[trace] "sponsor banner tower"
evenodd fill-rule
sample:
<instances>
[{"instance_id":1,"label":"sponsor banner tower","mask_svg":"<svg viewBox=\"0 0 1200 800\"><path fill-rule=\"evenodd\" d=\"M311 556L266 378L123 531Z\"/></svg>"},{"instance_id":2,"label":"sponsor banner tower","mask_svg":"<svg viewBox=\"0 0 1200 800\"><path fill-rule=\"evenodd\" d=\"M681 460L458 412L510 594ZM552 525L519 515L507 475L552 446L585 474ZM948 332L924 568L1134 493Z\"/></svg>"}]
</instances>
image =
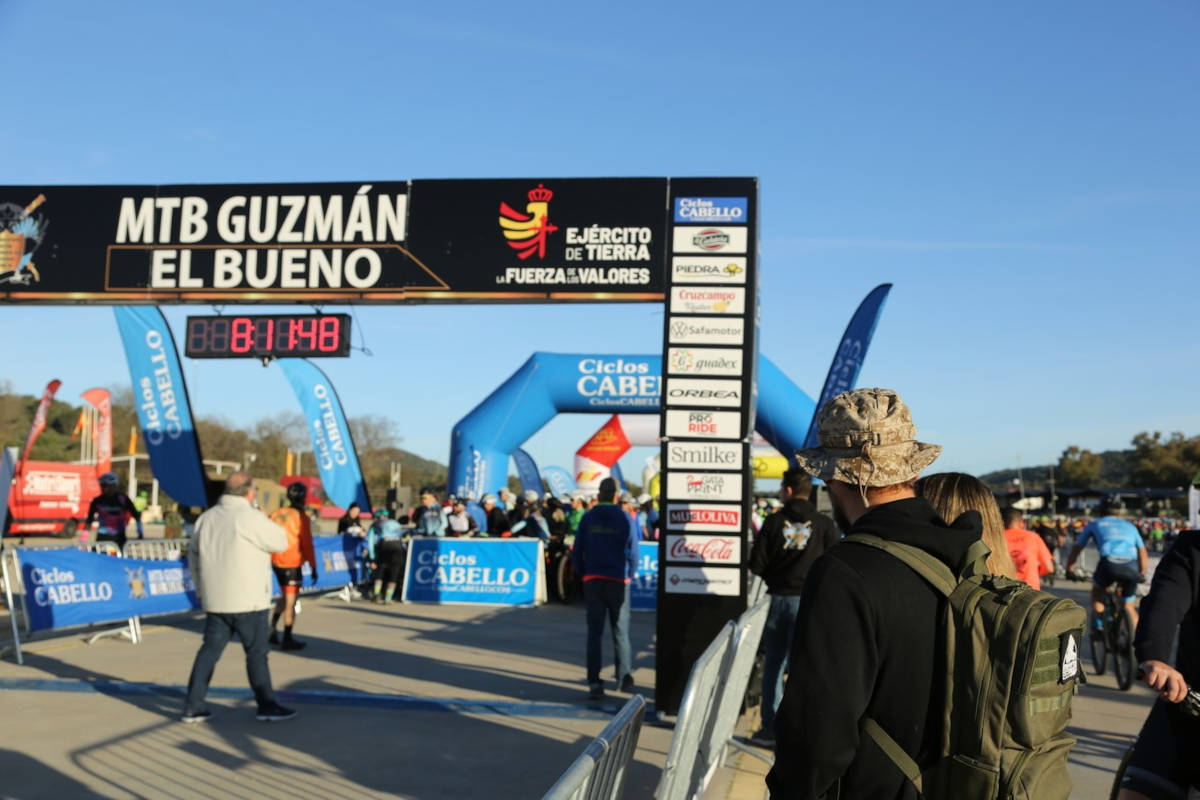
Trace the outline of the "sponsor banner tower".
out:
<instances>
[{"instance_id":1,"label":"sponsor banner tower","mask_svg":"<svg viewBox=\"0 0 1200 800\"><path fill-rule=\"evenodd\" d=\"M693 662L726 623L747 608L745 565L752 475L749 442L755 427L757 301L755 260L757 184L753 179L674 179L670 185L671 230L663 354L662 473L660 507L664 523L659 544L656 703L660 712L675 713Z\"/></svg>"}]
</instances>

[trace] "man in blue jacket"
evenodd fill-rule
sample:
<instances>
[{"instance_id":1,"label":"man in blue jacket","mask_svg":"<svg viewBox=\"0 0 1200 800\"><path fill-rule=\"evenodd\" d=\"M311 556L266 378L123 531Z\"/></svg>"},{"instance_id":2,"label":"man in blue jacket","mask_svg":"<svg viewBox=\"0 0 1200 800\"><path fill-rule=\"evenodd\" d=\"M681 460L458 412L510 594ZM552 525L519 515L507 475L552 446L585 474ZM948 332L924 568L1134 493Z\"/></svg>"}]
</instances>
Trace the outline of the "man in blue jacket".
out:
<instances>
[{"instance_id":1,"label":"man in blue jacket","mask_svg":"<svg viewBox=\"0 0 1200 800\"><path fill-rule=\"evenodd\" d=\"M603 699L604 689L600 676L602 656L602 636L606 614L611 626L616 662L616 672L621 692L631 692L634 686L631 671L631 651L629 635L630 581L636 573L637 534L633 520L616 503L618 488L615 480L610 477L602 481L599 488L599 504L583 516L575 540L572 556L576 574L582 578L584 597L587 609L587 676L590 700Z\"/></svg>"}]
</instances>

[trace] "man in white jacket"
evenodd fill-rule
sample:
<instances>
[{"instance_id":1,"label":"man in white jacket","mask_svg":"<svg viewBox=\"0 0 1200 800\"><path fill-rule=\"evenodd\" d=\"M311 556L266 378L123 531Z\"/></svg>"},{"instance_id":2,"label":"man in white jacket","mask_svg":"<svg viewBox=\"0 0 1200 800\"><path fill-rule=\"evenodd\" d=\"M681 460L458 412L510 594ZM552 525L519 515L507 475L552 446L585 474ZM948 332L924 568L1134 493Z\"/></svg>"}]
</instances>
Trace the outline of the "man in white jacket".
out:
<instances>
[{"instance_id":1,"label":"man in white jacket","mask_svg":"<svg viewBox=\"0 0 1200 800\"><path fill-rule=\"evenodd\" d=\"M281 706L275 699L267 663L268 643L268 610L272 604L270 555L287 549L287 533L252 505L255 495L252 477L246 472L235 472L227 477L223 494L217 504L199 516L188 549L188 562L192 580L206 614L203 642L191 671L182 721L189 723L207 721L212 713L204 707L204 699L216 664L233 634L237 634L245 649L248 679L257 701L257 719L261 721L281 721L295 716L296 712Z\"/></svg>"}]
</instances>

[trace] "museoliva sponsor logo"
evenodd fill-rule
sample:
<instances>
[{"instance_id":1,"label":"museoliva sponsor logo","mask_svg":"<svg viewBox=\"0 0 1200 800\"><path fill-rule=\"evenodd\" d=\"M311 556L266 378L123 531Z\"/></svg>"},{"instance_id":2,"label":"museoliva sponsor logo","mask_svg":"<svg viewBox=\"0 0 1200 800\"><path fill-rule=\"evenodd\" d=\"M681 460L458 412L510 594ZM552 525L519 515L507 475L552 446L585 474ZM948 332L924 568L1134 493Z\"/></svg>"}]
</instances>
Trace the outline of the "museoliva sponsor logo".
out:
<instances>
[{"instance_id":1,"label":"museoliva sponsor logo","mask_svg":"<svg viewBox=\"0 0 1200 800\"><path fill-rule=\"evenodd\" d=\"M729 501L736 502L742 500L742 481L739 473L669 472L667 476L667 498L674 500L692 500Z\"/></svg>"},{"instance_id":2,"label":"museoliva sponsor logo","mask_svg":"<svg viewBox=\"0 0 1200 800\"><path fill-rule=\"evenodd\" d=\"M746 227L720 226L676 226L673 230L673 251L679 253L743 254L747 252L748 232Z\"/></svg>"},{"instance_id":3,"label":"museoliva sponsor logo","mask_svg":"<svg viewBox=\"0 0 1200 800\"><path fill-rule=\"evenodd\" d=\"M672 314L719 314L742 315L745 310L745 287L676 286L671 289L670 309Z\"/></svg>"},{"instance_id":4,"label":"museoliva sponsor logo","mask_svg":"<svg viewBox=\"0 0 1200 800\"><path fill-rule=\"evenodd\" d=\"M670 408L666 412L666 434L671 437L719 438L729 439L740 439L741 419L741 412L675 410Z\"/></svg>"},{"instance_id":5,"label":"museoliva sponsor logo","mask_svg":"<svg viewBox=\"0 0 1200 800\"><path fill-rule=\"evenodd\" d=\"M672 277L674 283L697 283L744 284L746 280L746 257L694 256L675 256L672 260Z\"/></svg>"},{"instance_id":6,"label":"museoliva sponsor logo","mask_svg":"<svg viewBox=\"0 0 1200 800\"><path fill-rule=\"evenodd\" d=\"M697 503L667 503L667 530L693 532L705 532L739 534L742 529L742 508L737 505L721 505Z\"/></svg>"},{"instance_id":7,"label":"museoliva sponsor logo","mask_svg":"<svg viewBox=\"0 0 1200 800\"><path fill-rule=\"evenodd\" d=\"M745 320L733 318L727 320L702 317L672 317L668 331L670 344L719 344L740 345L744 343Z\"/></svg>"},{"instance_id":8,"label":"museoliva sponsor logo","mask_svg":"<svg viewBox=\"0 0 1200 800\"><path fill-rule=\"evenodd\" d=\"M688 594L736 596L740 593L740 570L736 568L722 567L673 566L667 565L665 577L665 592L671 594Z\"/></svg>"},{"instance_id":9,"label":"museoliva sponsor logo","mask_svg":"<svg viewBox=\"0 0 1200 800\"><path fill-rule=\"evenodd\" d=\"M671 534L666 537L667 551L667 561L672 562L680 562L737 565L741 563L741 539L735 536Z\"/></svg>"}]
</instances>

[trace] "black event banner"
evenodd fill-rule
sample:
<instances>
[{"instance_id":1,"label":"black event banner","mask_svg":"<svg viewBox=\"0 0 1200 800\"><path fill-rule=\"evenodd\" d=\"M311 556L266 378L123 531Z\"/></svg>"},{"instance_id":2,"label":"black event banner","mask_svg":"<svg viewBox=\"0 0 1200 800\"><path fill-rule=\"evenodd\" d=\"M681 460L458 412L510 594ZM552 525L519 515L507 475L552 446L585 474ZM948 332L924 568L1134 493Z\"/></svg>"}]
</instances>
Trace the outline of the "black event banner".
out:
<instances>
[{"instance_id":1,"label":"black event banner","mask_svg":"<svg viewBox=\"0 0 1200 800\"><path fill-rule=\"evenodd\" d=\"M546 178L489 180L426 180L352 183L125 186L0 186L0 301L43 303L317 303L526 302L565 300L596 302L663 301L672 215L687 214L698 226L697 242L717 256L727 240L720 219L707 223L705 206L673 210L668 203L670 180L665 178Z\"/></svg>"}]
</instances>

